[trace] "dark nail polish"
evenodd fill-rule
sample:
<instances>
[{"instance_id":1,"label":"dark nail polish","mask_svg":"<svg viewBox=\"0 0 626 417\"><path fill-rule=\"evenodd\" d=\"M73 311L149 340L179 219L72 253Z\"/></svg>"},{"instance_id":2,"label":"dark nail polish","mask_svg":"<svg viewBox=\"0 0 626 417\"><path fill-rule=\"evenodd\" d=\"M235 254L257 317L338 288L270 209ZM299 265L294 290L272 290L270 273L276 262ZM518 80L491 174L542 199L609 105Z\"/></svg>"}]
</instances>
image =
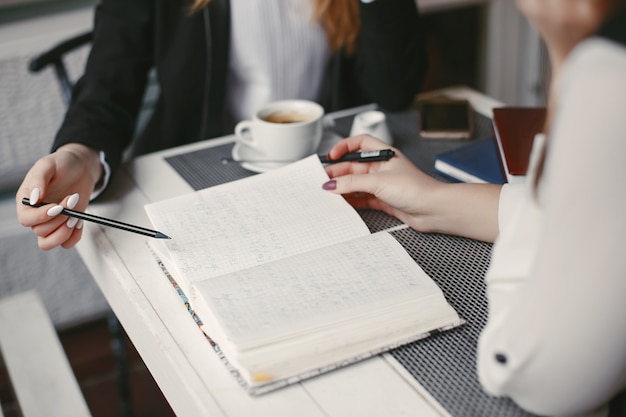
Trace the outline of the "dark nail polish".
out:
<instances>
[{"instance_id":1,"label":"dark nail polish","mask_svg":"<svg viewBox=\"0 0 626 417\"><path fill-rule=\"evenodd\" d=\"M336 180L331 180L323 184L322 188L325 190L335 190L336 188L337 183Z\"/></svg>"}]
</instances>

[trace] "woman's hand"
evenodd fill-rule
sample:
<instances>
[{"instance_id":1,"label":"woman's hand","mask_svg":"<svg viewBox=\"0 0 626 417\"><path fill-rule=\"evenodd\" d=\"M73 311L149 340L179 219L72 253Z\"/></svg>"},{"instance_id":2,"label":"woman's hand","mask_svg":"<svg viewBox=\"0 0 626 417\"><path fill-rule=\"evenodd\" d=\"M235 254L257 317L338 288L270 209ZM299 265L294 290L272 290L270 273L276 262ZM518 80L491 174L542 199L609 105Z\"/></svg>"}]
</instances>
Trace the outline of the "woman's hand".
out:
<instances>
[{"instance_id":1,"label":"woman's hand","mask_svg":"<svg viewBox=\"0 0 626 417\"><path fill-rule=\"evenodd\" d=\"M95 185L100 178L102 169L97 151L80 144L69 144L60 148L55 152L42 158L36 162L27 174L16 194L16 206L18 221L22 226L30 227L38 238L38 246L43 250L49 250L58 246L66 248L71 248L79 241L82 234L82 221L59 214L61 206L82 211L86 208ZM30 198L31 205L43 201L53 203L37 208L31 207L21 204L24 197Z\"/></svg>"},{"instance_id":2,"label":"woman's hand","mask_svg":"<svg viewBox=\"0 0 626 417\"><path fill-rule=\"evenodd\" d=\"M328 165L325 169L332 180L324 184L324 188L333 192L343 194L348 201L356 208L363 208L380 210L399 219L420 231L428 229L427 223L423 219L428 217L429 209L421 196L432 192L442 184L418 169L398 149L393 149L396 154L388 161L369 163L347 162ZM330 159L337 159L344 154L361 150L365 151L389 148L386 144L368 135L360 135L345 139L333 147L329 153Z\"/></svg>"},{"instance_id":3,"label":"woman's hand","mask_svg":"<svg viewBox=\"0 0 626 417\"><path fill-rule=\"evenodd\" d=\"M394 149L396 155L388 161L367 163L351 162L338 163L327 166L326 170L331 180L323 185L324 189L343 195L354 207L380 210L397 218L416 230L422 232L438 232L459 235L492 242L498 234L498 219L497 214L500 186L487 184L449 184L438 181L420 170L398 150ZM359 135L342 140L333 147L329 153L330 159L339 159L343 154L360 150L367 151L388 148L386 144L368 135Z\"/></svg>"}]
</instances>

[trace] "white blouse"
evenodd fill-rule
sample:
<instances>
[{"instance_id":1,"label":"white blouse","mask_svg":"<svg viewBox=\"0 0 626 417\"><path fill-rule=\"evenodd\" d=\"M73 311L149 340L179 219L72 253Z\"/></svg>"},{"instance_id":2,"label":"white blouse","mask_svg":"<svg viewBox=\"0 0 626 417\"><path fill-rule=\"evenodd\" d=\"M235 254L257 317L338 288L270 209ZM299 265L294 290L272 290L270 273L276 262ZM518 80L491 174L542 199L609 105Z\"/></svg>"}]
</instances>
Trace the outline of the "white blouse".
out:
<instances>
[{"instance_id":1,"label":"white blouse","mask_svg":"<svg viewBox=\"0 0 626 417\"><path fill-rule=\"evenodd\" d=\"M256 110L269 101L298 98L318 101L325 70L330 57L330 50L324 29L313 16L313 2L309 0L231 0L231 32L227 105L231 128L240 120L251 118Z\"/></svg>"},{"instance_id":2,"label":"white blouse","mask_svg":"<svg viewBox=\"0 0 626 417\"><path fill-rule=\"evenodd\" d=\"M500 199L500 234L493 248L492 261L486 277L489 305L489 320L478 342L478 374L485 390L494 395L509 396L523 408L541 415L606 415L605 403L626 387L626 49L607 40L595 38L582 43L567 60L559 87L558 106L550 136L546 163L537 196L531 185L504 186Z\"/></svg>"}]
</instances>

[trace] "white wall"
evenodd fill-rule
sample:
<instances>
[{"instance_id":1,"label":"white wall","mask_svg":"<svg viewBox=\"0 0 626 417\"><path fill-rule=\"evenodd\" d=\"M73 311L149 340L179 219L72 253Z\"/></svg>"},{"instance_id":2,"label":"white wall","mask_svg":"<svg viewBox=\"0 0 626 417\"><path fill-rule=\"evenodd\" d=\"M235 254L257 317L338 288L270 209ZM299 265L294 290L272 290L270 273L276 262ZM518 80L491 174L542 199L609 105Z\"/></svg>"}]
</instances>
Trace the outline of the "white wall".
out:
<instances>
[{"instance_id":1,"label":"white wall","mask_svg":"<svg viewBox=\"0 0 626 417\"><path fill-rule=\"evenodd\" d=\"M16 20L16 21L0 24L0 59L9 56L22 56L40 52L63 40L91 29L93 25L93 6L86 6L74 9L56 12L48 15Z\"/></svg>"},{"instance_id":2,"label":"white wall","mask_svg":"<svg viewBox=\"0 0 626 417\"><path fill-rule=\"evenodd\" d=\"M544 94L546 79L546 58L544 49L537 31L529 24L527 20L517 9L514 0L490 0L487 22L488 28L485 81L487 94L509 105L532 106L543 105L545 99Z\"/></svg>"}]
</instances>

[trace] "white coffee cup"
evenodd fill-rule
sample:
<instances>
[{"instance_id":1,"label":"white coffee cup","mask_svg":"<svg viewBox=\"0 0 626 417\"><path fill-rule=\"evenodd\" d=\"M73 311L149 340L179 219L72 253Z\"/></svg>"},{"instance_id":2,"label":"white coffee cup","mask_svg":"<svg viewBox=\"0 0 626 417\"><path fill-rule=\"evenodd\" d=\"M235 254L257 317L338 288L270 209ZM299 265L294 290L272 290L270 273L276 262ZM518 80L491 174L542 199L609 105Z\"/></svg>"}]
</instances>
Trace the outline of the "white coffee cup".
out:
<instances>
[{"instance_id":1,"label":"white coffee cup","mask_svg":"<svg viewBox=\"0 0 626 417\"><path fill-rule=\"evenodd\" d=\"M251 148L258 153L257 160L278 161L295 161L316 152L322 139L324 110L319 104L306 100L283 100L269 103L256 112L252 120L245 120L238 123L235 128L236 139L239 144Z\"/></svg>"},{"instance_id":2,"label":"white coffee cup","mask_svg":"<svg viewBox=\"0 0 626 417\"><path fill-rule=\"evenodd\" d=\"M386 121L385 113L375 110L358 113L354 118L350 133L351 136L362 134L368 134L378 139L387 144L392 145L392 136Z\"/></svg>"}]
</instances>

